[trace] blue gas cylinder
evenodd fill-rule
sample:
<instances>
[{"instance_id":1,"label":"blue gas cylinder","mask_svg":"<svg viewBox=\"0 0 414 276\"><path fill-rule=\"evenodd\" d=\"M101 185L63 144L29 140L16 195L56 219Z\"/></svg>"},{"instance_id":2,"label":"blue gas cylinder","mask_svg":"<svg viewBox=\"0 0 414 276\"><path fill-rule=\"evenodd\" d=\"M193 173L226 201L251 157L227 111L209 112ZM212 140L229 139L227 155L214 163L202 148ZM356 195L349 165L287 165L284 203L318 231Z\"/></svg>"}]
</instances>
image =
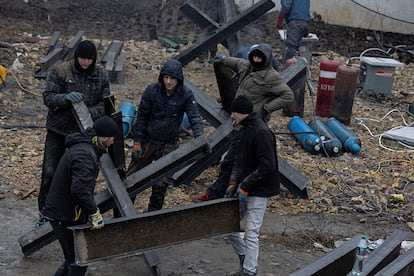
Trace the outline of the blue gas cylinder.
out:
<instances>
[{"instance_id":1,"label":"blue gas cylinder","mask_svg":"<svg viewBox=\"0 0 414 276\"><path fill-rule=\"evenodd\" d=\"M123 136L125 140L132 129L132 128L136 118L137 113L135 104L131 102L125 102L121 104L120 109L122 116Z\"/></svg>"},{"instance_id":2,"label":"blue gas cylinder","mask_svg":"<svg viewBox=\"0 0 414 276\"><path fill-rule=\"evenodd\" d=\"M309 126L319 135L321 140L322 140L322 147L323 147L321 151L327 154L328 155L334 155L339 154L342 150L342 144L340 140L329 130L323 121L317 118L315 118L309 122Z\"/></svg>"},{"instance_id":3,"label":"blue gas cylinder","mask_svg":"<svg viewBox=\"0 0 414 276\"><path fill-rule=\"evenodd\" d=\"M336 118L332 117L327 120L326 125L338 138L342 143L344 151L349 152L356 154L356 153L360 152L361 148L361 143L359 139L350 131L339 121Z\"/></svg>"},{"instance_id":4,"label":"blue gas cylinder","mask_svg":"<svg viewBox=\"0 0 414 276\"><path fill-rule=\"evenodd\" d=\"M297 116L293 116L291 120L288 123L288 127L290 131L301 144L304 149L311 154L315 154L319 153L321 149L320 145L321 141L319 137L315 132L301 117Z\"/></svg>"}]
</instances>

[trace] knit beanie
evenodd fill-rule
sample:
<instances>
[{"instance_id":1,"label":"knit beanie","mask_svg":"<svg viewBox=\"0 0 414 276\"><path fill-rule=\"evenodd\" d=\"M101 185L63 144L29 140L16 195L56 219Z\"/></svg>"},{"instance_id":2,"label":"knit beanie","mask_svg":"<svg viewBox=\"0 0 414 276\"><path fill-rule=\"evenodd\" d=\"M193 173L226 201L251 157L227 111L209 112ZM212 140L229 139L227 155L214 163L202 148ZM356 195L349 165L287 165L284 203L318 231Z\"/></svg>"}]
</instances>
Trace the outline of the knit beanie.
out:
<instances>
[{"instance_id":1,"label":"knit beanie","mask_svg":"<svg viewBox=\"0 0 414 276\"><path fill-rule=\"evenodd\" d=\"M243 114L249 114L253 112L253 105L251 101L247 98L244 96L239 96L232 102L231 111L234 112L235 112Z\"/></svg>"},{"instance_id":2,"label":"knit beanie","mask_svg":"<svg viewBox=\"0 0 414 276\"><path fill-rule=\"evenodd\" d=\"M89 74L94 71L97 58L97 52L96 47L94 43L88 40L83 40L85 41L80 42L77 48L76 47L74 62L75 60L75 66L78 71L88 75ZM92 59L93 61L91 65L86 69L83 69L80 65L78 61L78 57L83 58Z\"/></svg>"},{"instance_id":3,"label":"knit beanie","mask_svg":"<svg viewBox=\"0 0 414 276\"><path fill-rule=\"evenodd\" d=\"M94 129L97 136L102 137L116 137L118 134L118 127L116 123L111 117L107 116L102 116L95 121L93 125L93 129Z\"/></svg>"},{"instance_id":4,"label":"knit beanie","mask_svg":"<svg viewBox=\"0 0 414 276\"><path fill-rule=\"evenodd\" d=\"M96 47L94 43L88 40L85 40L80 42L75 52L75 57L78 57L91 59L96 60L97 54L97 52Z\"/></svg>"}]
</instances>

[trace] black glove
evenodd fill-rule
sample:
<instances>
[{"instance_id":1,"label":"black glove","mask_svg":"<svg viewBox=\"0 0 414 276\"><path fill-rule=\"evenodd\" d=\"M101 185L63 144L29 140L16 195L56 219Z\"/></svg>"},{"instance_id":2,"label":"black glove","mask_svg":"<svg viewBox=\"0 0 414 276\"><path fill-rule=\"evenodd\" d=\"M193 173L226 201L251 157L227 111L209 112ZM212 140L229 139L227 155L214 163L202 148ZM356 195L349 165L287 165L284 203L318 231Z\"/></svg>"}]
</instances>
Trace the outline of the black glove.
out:
<instances>
[{"instance_id":1,"label":"black glove","mask_svg":"<svg viewBox=\"0 0 414 276\"><path fill-rule=\"evenodd\" d=\"M270 120L271 114L269 110L264 106L262 108L262 120L266 123Z\"/></svg>"},{"instance_id":2,"label":"black glove","mask_svg":"<svg viewBox=\"0 0 414 276\"><path fill-rule=\"evenodd\" d=\"M83 100L83 96L80 92L72 91L64 96L64 100L69 103L77 103L82 101Z\"/></svg>"},{"instance_id":3,"label":"black glove","mask_svg":"<svg viewBox=\"0 0 414 276\"><path fill-rule=\"evenodd\" d=\"M228 198L235 197L236 195L237 189L237 185L233 183L230 183L228 186L227 191L226 189L225 196L223 197Z\"/></svg>"},{"instance_id":4,"label":"black glove","mask_svg":"<svg viewBox=\"0 0 414 276\"><path fill-rule=\"evenodd\" d=\"M213 63L223 63L226 57L225 55L216 55L213 59Z\"/></svg>"}]
</instances>

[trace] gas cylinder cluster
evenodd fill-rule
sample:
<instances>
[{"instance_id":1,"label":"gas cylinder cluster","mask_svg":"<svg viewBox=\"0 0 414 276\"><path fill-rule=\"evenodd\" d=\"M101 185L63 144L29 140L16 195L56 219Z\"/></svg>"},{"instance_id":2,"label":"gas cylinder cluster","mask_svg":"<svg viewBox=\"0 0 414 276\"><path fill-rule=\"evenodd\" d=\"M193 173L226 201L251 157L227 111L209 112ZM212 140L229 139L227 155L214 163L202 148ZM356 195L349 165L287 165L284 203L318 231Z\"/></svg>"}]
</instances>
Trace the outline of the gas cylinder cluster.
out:
<instances>
[{"instance_id":1,"label":"gas cylinder cluster","mask_svg":"<svg viewBox=\"0 0 414 276\"><path fill-rule=\"evenodd\" d=\"M300 143L304 150L312 154L323 153L328 156L333 156L341 154L343 152L349 152L353 154L359 153L361 149L361 143L359 139L338 120L332 116L325 122L318 118L313 119L307 124L304 119L298 116L293 116L291 120L288 123L289 130Z\"/></svg>"},{"instance_id":2,"label":"gas cylinder cluster","mask_svg":"<svg viewBox=\"0 0 414 276\"><path fill-rule=\"evenodd\" d=\"M350 131L344 126L350 123L354 98L357 89L358 71L356 68L349 65L344 65L330 57L320 62L320 72L314 118L307 124L302 117L295 115L288 123L288 127L290 131L306 151L312 154L324 153L328 156L332 156L347 152L357 154L361 149L361 144L359 139ZM325 122L319 117L327 117Z\"/></svg>"}]
</instances>

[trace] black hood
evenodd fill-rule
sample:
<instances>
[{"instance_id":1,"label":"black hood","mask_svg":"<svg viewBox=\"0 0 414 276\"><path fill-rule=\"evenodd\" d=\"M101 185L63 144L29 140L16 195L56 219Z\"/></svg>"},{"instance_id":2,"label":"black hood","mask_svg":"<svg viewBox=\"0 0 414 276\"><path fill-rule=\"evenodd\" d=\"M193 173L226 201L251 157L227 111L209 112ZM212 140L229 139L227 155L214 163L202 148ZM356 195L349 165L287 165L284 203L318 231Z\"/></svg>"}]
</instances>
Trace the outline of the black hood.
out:
<instances>
[{"instance_id":1,"label":"black hood","mask_svg":"<svg viewBox=\"0 0 414 276\"><path fill-rule=\"evenodd\" d=\"M182 85L184 80L183 70L182 69L182 65L180 61L172 59L170 59L165 63L161 69L160 74L158 80L161 84L163 87L163 77L164 75L168 75L178 79L179 86L180 85Z\"/></svg>"},{"instance_id":2,"label":"black hood","mask_svg":"<svg viewBox=\"0 0 414 276\"><path fill-rule=\"evenodd\" d=\"M88 128L82 132L77 132L67 135L65 139L65 144L67 148L69 148L74 145L77 144L81 143L85 143L93 145L95 150L99 156L100 156L107 151L106 150L100 143L99 144L98 137L95 132L92 128Z\"/></svg>"},{"instance_id":3,"label":"black hood","mask_svg":"<svg viewBox=\"0 0 414 276\"><path fill-rule=\"evenodd\" d=\"M266 43L262 44L256 44L252 46L251 46L250 50L248 54L248 59L250 63L254 68L259 69L263 69L267 67L271 64L272 56L272 49L270 45ZM260 56L265 59L264 60L263 62L259 64L255 64L252 59L253 54L255 54Z\"/></svg>"}]
</instances>

